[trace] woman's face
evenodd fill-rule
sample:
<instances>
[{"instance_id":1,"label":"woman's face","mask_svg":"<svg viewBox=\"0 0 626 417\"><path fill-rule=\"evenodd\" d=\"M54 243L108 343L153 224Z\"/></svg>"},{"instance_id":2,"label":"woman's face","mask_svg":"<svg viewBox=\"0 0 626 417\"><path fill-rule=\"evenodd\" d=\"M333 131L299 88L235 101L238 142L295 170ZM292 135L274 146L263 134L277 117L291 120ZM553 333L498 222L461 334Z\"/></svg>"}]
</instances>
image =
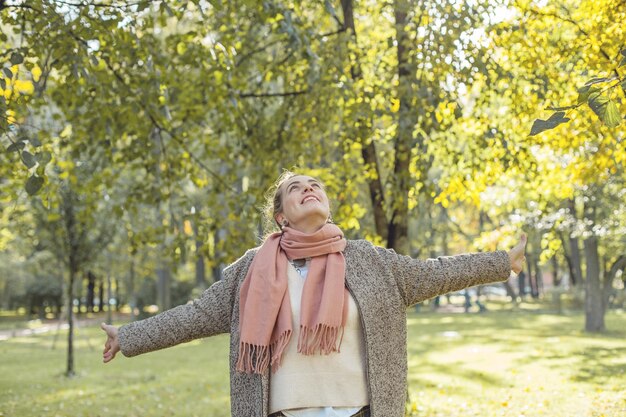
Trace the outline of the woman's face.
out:
<instances>
[{"instance_id":1,"label":"woman's face","mask_svg":"<svg viewBox=\"0 0 626 417\"><path fill-rule=\"evenodd\" d=\"M311 233L316 231L326 223L330 215L330 211L328 198L321 183L316 179L309 176L299 175L290 178L281 185L282 193L282 212L276 215L276 220L281 224L285 219L290 227L305 233Z\"/></svg>"}]
</instances>

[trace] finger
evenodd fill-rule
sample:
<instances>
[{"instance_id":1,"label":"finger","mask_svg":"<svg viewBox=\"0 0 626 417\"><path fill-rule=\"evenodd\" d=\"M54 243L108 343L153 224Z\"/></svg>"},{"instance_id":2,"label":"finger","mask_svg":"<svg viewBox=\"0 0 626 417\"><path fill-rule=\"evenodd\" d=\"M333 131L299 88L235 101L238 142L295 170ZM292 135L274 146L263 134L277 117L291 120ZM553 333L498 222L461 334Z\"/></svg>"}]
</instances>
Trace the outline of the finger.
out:
<instances>
[{"instance_id":1,"label":"finger","mask_svg":"<svg viewBox=\"0 0 626 417\"><path fill-rule=\"evenodd\" d=\"M115 352L113 351L109 351L103 355L103 361L106 363L113 359L115 356Z\"/></svg>"}]
</instances>

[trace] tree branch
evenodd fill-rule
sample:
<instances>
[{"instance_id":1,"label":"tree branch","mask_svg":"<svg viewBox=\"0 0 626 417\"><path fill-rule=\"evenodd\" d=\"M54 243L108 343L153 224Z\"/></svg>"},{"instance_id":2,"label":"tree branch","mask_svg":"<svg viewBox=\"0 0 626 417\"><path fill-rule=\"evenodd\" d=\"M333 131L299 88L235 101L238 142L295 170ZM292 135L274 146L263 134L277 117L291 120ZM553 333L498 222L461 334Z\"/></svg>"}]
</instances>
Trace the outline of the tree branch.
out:
<instances>
[{"instance_id":1,"label":"tree branch","mask_svg":"<svg viewBox=\"0 0 626 417\"><path fill-rule=\"evenodd\" d=\"M214 178L216 179L228 189L234 193L238 193L238 191L229 184L216 173L203 163L186 145L176 134L159 123L156 117L152 113L148 105L142 101L139 103L148 116L154 127L169 134L190 156L196 163ZM132 90L119 72L114 68L109 60L100 53L100 57L105 63L107 67L121 84L129 93L133 93ZM88 43L70 30L70 35L85 47L88 48Z\"/></svg>"},{"instance_id":2,"label":"tree branch","mask_svg":"<svg viewBox=\"0 0 626 417\"><path fill-rule=\"evenodd\" d=\"M285 97L294 96L306 94L310 91L306 88L305 90L289 92L273 93L240 93L238 97L245 98L257 98L278 97Z\"/></svg>"},{"instance_id":3,"label":"tree branch","mask_svg":"<svg viewBox=\"0 0 626 417\"><path fill-rule=\"evenodd\" d=\"M43 13L43 11L33 7L27 4L6 4L4 0L0 0L0 11L4 9L10 8L23 9L29 9L39 13Z\"/></svg>"},{"instance_id":4,"label":"tree branch","mask_svg":"<svg viewBox=\"0 0 626 417\"><path fill-rule=\"evenodd\" d=\"M546 17L551 17L561 21L569 23L576 27L578 31L588 39L591 40L591 36L580 24L580 23L567 16L566 17L559 15L555 12L543 12L535 9L529 8L527 11L533 14ZM610 63L614 62L605 49L599 48L601 55ZM617 70L617 68L613 68L612 72L619 78L620 76Z\"/></svg>"},{"instance_id":5,"label":"tree branch","mask_svg":"<svg viewBox=\"0 0 626 417\"><path fill-rule=\"evenodd\" d=\"M80 8L81 7L89 7L104 8L124 10L131 7L146 4L154 3L160 0L140 0L133 3L122 2L122 4L116 4L112 3L104 4L106 3L88 2L84 1L75 3L73 2L61 0L55 0L54 3L61 4L67 6Z\"/></svg>"}]
</instances>

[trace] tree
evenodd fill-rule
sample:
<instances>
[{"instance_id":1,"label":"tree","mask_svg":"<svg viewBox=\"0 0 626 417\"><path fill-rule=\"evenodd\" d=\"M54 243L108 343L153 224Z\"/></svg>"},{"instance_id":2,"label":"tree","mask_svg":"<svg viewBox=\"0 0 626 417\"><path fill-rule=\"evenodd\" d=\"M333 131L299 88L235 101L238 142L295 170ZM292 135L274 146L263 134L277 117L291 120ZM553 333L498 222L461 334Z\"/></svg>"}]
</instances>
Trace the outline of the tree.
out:
<instances>
[{"instance_id":1,"label":"tree","mask_svg":"<svg viewBox=\"0 0 626 417\"><path fill-rule=\"evenodd\" d=\"M604 329L605 304L602 295L612 283L605 264L611 265L624 250L623 244L617 243L621 234L619 222L613 221L613 216L625 210L620 190L624 188L624 171L622 163L626 157L621 141L623 126L614 119L615 113L623 113L623 91L620 85L623 78L620 74L623 29L618 22L623 18L623 8L612 2L588 2L538 6L530 2L515 2L517 14L495 26L491 38L499 55L494 54L494 73L508 75L507 82L494 91L501 103L514 110L515 126L525 126L537 105L546 104L552 115L545 121L536 121L527 139L512 131L508 136L510 147L517 151L525 149L527 171L518 177L516 186L524 190L521 194L537 203L529 210L519 210L543 230L546 255L567 247L566 256L569 260L572 277L583 278L578 258L578 238L584 245L586 331L600 331ZM601 123L576 110L586 104L600 117ZM521 181L528 182L529 187L522 186Z\"/></svg>"}]
</instances>

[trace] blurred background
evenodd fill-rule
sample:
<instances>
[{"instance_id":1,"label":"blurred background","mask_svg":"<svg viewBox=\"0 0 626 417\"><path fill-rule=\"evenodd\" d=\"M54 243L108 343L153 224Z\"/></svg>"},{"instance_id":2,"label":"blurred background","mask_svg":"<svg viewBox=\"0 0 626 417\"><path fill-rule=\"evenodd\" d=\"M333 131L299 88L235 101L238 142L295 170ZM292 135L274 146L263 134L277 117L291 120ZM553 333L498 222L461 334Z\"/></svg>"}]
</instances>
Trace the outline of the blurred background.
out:
<instances>
[{"instance_id":1,"label":"blurred background","mask_svg":"<svg viewBox=\"0 0 626 417\"><path fill-rule=\"evenodd\" d=\"M326 184L334 220L349 238L362 238L418 258L513 247L523 231L529 236L525 271L502 285L478 288L425 302L409 313L410 346L424 347L410 353L411 379L407 415L499 415L614 416L626 414L625 339L626 195L625 180L626 4L613 0L471 0L318 1L5 0L0 2L0 346L4 358L0 367L10 378L0 383L0 415L228 415L227 340L202 341L196 355L219 362L183 364L180 349L195 349L196 344L158 353L164 360L145 358L101 367L99 321L125 323L189 301L221 277L222 268L259 243L271 227L262 216L268 189L285 168L318 177ZM431 349L446 355L428 358ZM121 400L111 405L109 394Z\"/></svg>"}]
</instances>

